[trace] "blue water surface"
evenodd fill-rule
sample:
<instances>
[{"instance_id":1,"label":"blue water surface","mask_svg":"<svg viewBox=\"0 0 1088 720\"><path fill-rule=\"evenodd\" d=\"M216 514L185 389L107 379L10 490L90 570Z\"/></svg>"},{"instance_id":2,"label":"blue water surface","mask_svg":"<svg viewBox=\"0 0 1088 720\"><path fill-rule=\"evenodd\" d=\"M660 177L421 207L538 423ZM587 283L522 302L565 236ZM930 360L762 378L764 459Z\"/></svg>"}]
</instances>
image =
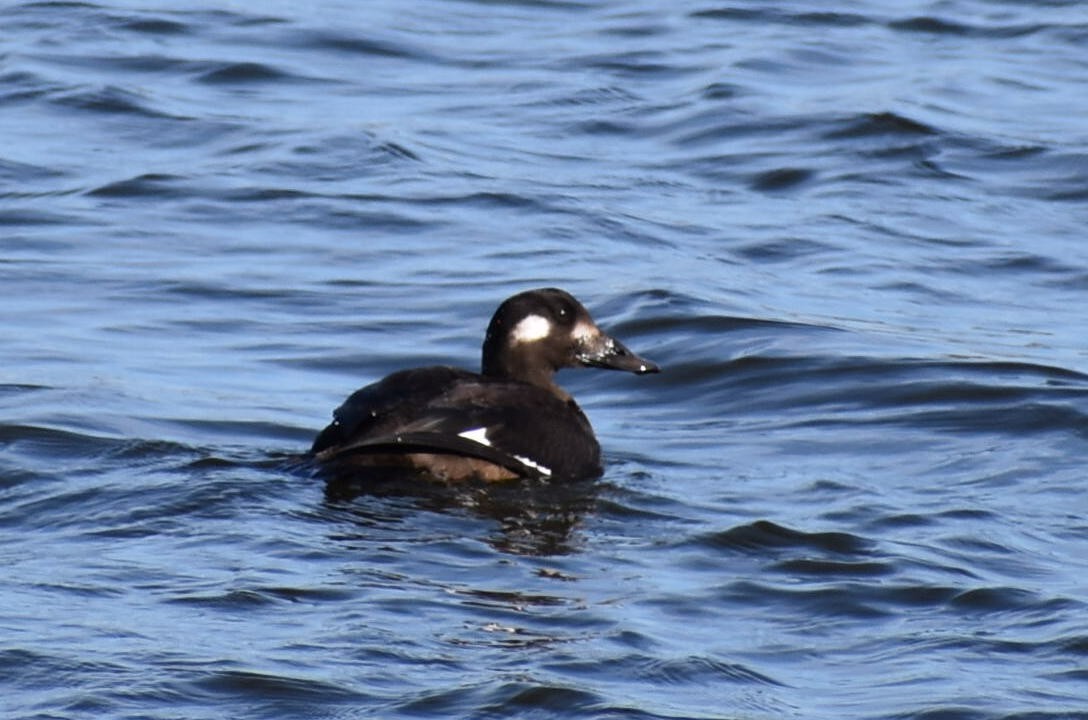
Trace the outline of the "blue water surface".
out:
<instances>
[{"instance_id":1,"label":"blue water surface","mask_svg":"<svg viewBox=\"0 0 1088 720\"><path fill-rule=\"evenodd\" d=\"M1088 15L1082 2L997 0L874 2L447 0L190 5L147 2L19 2L0 7L0 631L0 707L9 718L926 718L1088 718L1088 324L1084 310L1088 284ZM591 417L608 459L604 478L584 483L361 493L335 492L298 459L347 393L400 367L440 362L475 368L488 317L506 295L535 286L563 286L584 301L601 325L665 368L657 377L570 370L559 377Z\"/></svg>"}]
</instances>

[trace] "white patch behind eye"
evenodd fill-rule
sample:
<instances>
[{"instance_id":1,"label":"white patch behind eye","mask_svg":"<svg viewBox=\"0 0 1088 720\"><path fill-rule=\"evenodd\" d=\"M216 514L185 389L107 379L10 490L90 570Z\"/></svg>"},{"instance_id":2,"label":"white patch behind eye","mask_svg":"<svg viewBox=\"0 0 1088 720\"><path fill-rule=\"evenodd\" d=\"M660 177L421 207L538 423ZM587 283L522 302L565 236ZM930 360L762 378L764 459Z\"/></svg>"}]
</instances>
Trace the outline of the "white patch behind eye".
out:
<instances>
[{"instance_id":1,"label":"white patch behind eye","mask_svg":"<svg viewBox=\"0 0 1088 720\"><path fill-rule=\"evenodd\" d=\"M486 446L492 446L490 441L486 436L487 430L486 426L459 433L459 436Z\"/></svg>"},{"instance_id":2,"label":"white patch behind eye","mask_svg":"<svg viewBox=\"0 0 1088 720\"><path fill-rule=\"evenodd\" d=\"M518 322L511 333L511 337L514 343L532 342L540 340L548 336L551 331L551 322L546 318L542 316L533 314L527 316Z\"/></svg>"}]
</instances>

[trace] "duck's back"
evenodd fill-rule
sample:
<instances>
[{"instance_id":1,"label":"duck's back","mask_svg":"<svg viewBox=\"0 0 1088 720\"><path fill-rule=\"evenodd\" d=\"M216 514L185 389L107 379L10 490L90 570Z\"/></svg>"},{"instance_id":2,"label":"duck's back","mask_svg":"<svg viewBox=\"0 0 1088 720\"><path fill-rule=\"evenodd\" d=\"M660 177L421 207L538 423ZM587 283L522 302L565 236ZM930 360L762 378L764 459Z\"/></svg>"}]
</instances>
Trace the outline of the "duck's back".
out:
<instances>
[{"instance_id":1,"label":"duck's back","mask_svg":"<svg viewBox=\"0 0 1088 720\"><path fill-rule=\"evenodd\" d=\"M311 450L321 460L356 466L406 465L446 479L459 480L474 476L489 480L528 475L569 478L592 477L601 473L600 449L587 419L572 399L564 399L543 388L516 380L488 377L452 367L439 366L400 371L353 393L334 413L334 421L318 435Z\"/></svg>"}]
</instances>

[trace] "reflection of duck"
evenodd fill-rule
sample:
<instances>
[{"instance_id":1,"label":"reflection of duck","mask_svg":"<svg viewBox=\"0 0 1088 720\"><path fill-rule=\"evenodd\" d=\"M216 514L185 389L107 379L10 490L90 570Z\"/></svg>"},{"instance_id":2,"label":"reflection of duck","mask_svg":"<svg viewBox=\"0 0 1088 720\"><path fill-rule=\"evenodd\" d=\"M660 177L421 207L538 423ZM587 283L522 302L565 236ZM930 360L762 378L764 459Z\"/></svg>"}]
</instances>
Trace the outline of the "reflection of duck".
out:
<instances>
[{"instance_id":1,"label":"reflection of duck","mask_svg":"<svg viewBox=\"0 0 1088 720\"><path fill-rule=\"evenodd\" d=\"M553 382L554 372L565 367L588 366L623 370L639 374L658 372L657 366L637 356L598 328L585 308L568 293L557 289L538 289L517 294L502 303L492 318L484 340L481 374L444 366L399 371L352 394L334 413L334 421L316 437L311 452L315 459L339 475L398 469L445 481L479 480L492 481L525 478L572 479L594 477L602 472L600 448L588 420L573 399Z\"/></svg>"},{"instance_id":2,"label":"reflection of duck","mask_svg":"<svg viewBox=\"0 0 1088 720\"><path fill-rule=\"evenodd\" d=\"M381 483L357 482L357 475L333 476L327 479L325 494L326 507L340 519L349 518L359 526L355 534L339 523L335 536L339 542L373 544L376 535L384 537L384 531L376 528L412 527L426 532L427 523L443 523L440 517L448 513L473 516L484 521L486 526L480 530L480 538L502 553L535 556L567 555L575 551L580 542L576 529L586 515L594 512L602 486L593 480L559 483L553 483L536 479L522 479L484 485L472 484L447 484L397 479L383 472ZM413 514L412 522L406 525L398 522L402 512L429 511L438 514L433 516ZM371 500L363 503L352 502L361 495Z\"/></svg>"}]
</instances>

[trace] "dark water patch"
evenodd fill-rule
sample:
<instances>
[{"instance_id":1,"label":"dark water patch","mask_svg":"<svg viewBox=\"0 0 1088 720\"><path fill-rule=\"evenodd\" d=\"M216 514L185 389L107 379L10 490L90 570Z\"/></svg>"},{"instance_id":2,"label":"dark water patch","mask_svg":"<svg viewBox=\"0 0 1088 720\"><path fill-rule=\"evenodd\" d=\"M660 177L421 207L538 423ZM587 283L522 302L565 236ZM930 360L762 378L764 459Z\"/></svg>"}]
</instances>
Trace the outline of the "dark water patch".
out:
<instances>
[{"instance_id":1,"label":"dark water patch","mask_svg":"<svg viewBox=\"0 0 1088 720\"><path fill-rule=\"evenodd\" d=\"M930 136L939 134L937 130L925 124L904 116L891 112L881 112L840 120L837 128L824 134L829 139L838 139L861 138L877 136Z\"/></svg>"},{"instance_id":2,"label":"dark water patch","mask_svg":"<svg viewBox=\"0 0 1088 720\"><path fill-rule=\"evenodd\" d=\"M20 3L16 5L16 9L56 9L63 10L86 9L100 9L100 5L93 3L80 2L76 0L44 0L39 1Z\"/></svg>"},{"instance_id":3,"label":"dark water patch","mask_svg":"<svg viewBox=\"0 0 1088 720\"><path fill-rule=\"evenodd\" d=\"M976 520L985 521L998 519L998 515L992 512L980 509L970 508L957 508L940 511L937 516L944 519L965 520Z\"/></svg>"},{"instance_id":4,"label":"dark water patch","mask_svg":"<svg viewBox=\"0 0 1088 720\"><path fill-rule=\"evenodd\" d=\"M78 110L111 115L124 115L161 120L187 120L191 118L174 115L152 108L144 98L122 87L110 86L95 90L83 90L71 92L56 97L53 101L59 105Z\"/></svg>"},{"instance_id":5,"label":"dark water patch","mask_svg":"<svg viewBox=\"0 0 1088 720\"><path fill-rule=\"evenodd\" d=\"M29 383L9 383L0 383L0 397L8 395L21 395L25 393L33 393L39 391L51 390L55 388L48 386ZM0 433L4 429L0 426Z\"/></svg>"},{"instance_id":6,"label":"dark water patch","mask_svg":"<svg viewBox=\"0 0 1088 720\"><path fill-rule=\"evenodd\" d=\"M979 157L989 160L993 160L1017 162L1027 160L1046 155L1049 151L1049 148L1039 145L1017 145L1015 146L1000 146L993 150L981 153Z\"/></svg>"},{"instance_id":7,"label":"dark water patch","mask_svg":"<svg viewBox=\"0 0 1088 720\"><path fill-rule=\"evenodd\" d=\"M246 202L261 203L297 200L312 200L323 196L319 194L296 189L268 187L253 187L251 188L237 188L226 191L226 195L236 202Z\"/></svg>"},{"instance_id":8,"label":"dark water patch","mask_svg":"<svg viewBox=\"0 0 1088 720\"><path fill-rule=\"evenodd\" d=\"M356 593L345 589L321 588L279 588L264 587L253 589L236 589L221 593L185 595L169 598L166 602L174 604L191 605L211 609L244 612L249 609L286 603L342 602L356 599Z\"/></svg>"},{"instance_id":9,"label":"dark water patch","mask_svg":"<svg viewBox=\"0 0 1088 720\"><path fill-rule=\"evenodd\" d=\"M698 73L701 68L667 62L662 54L653 51L641 50L627 52L581 57L568 64L578 68L609 73L610 77L625 78L653 78L659 80L687 77Z\"/></svg>"},{"instance_id":10,"label":"dark water patch","mask_svg":"<svg viewBox=\"0 0 1088 720\"><path fill-rule=\"evenodd\" d=\"M845 554L855 555L869 552L873 545L863 538L844 532L819 532L809 533L788 528L766 520L756 522L735 527L728 530L701 535L684 543L700 545L715 550L735 550L750 554L796 550L812 550L840 555Z\"/></svg>"},{"instance_id":11,"label":"dark water patch","mask_svg":"<svg viewBox=\"0 0 1088 720\"><path fill-rule=\"evenodd\" d=\"M898 713L886 716L894 720L998 720L998 715L968 707L954 704L948 704L940 707L906 713Z\"/></svg>"},{"instance_id":12,"label":"dark water patch","mask_svg":"<svg viewBox=\"0 0 1088 720\"><path fill-rule=\"evenodd\" d=\"M142 198L146 197L163 198L189 196L190 190L178 186L185 178L174 175L155 173L149 173L128 179L109 183L88 191L87 195L94 197L117 198Z\"/></svg>"},{"instance_id":13,"label":"dark water patch","mask_svg":"<svg viewBox=\"0 0 1088 720\"><path fill-rule=\"evenodd\" d=\"M834 252L835 248L828 243L816 241L803 237L790 237L743 244L734 251L738 256L765 263L782 262L792 262L815 256Z\"/></svg>"},{"instance_id":14,"label":"dark water patch","mask_svg":"<svg viewBox=\"0 0 1088 720\"><path fill-rule=\"evenodd\" d=\"M559 95L542 103L549 106L584 106L617 105L628 106L644 102L644 98L621 86L611 85L606 85L587 89L580 89L572 93Z\"/></svg>"},{"instance_id":15,"label":"dark water patch","mask_svg":"<svg viewBox=\"0 0 1088 720\"><path fill-rule=\"evenodd\" d=\"M783 687L787 685L743 664L726 661L706 655L695 655L664 659L651 655L637 652L610 658L608 662L590 661L580 658L551 663L548 668L563 675L577 678L583 682L590 678L599 678L607 682L616 682L619 677L630 676L634 681L664 687L720 687L722 683L742 687L776 686Z\"/></svg>"},{"instance_id":16,"label":"dark water patch","mask_svg":"<svg viewBox=\"0 0 1088 720\"><path fill-rule=\"evenodd\" d=\"M780 168L761 172L752 178L750 185L752 189L763 192L781 192L795 189L804 184L816 176L815 170L804 168Z\"/></svg>"},{"instance_id":17,"label":"dark water patch","mask_svg":"<svg viewBox=\"0 0 1088 720\"><path fill-rule=\"evenodd\" d=\"M917 298L925 298L937 303L964 302L964 296L954 288L942 287L936 283L912 282L893 282L877 289L893 292L899 292Z\"/></svg>"},{"instance_id":18,"label":"dark water patch","mask_svg":"<svg viewBox=\"0 0 1088 720\"><path fill-rule=\"evenodd\" d=\"M321 52L329 51L341 54L366 56L383 59L409 60L437 64L455 64L452 58L443 57L432 51L411 43L402 38L396 40L354 33L342 30L309 30L294 30L284 41L288 45Z\"/></svg>"},{"instance_id":19,"label":"dark water patch","mask_svg":"<svg viewBox=\"0 0 1088 720\"><path fill-rule=\"evenodd\" d=\"M716 82L708 85L702 89L701 94L706 100L717 101L734 99L748 94L750 90L743 86L731 83L720 82Z\"/></svg>"},{"instance_id":20,"label":"dark water patch","mask_svg":"<svg viewBox=\"0 0 1088 720\"><path fill-rule=\"evenodd\" d=\"M465 0L466 3L480 5L490 8L499 5L505 5L533 10L560 11L565 17L569 11L584 11L597 7L593 4L577 2L570 0L514 0L498 3L494 0Z\"/></svg>"},{"instance_id":21,"label":"dark water patch","mask_svg":"<svg viewBox=\"0 0 1088 720\"><path fill-rule=\"evenodd\" d=\"M803 25L840 27L858 27L871 24L872 20L865 16L859 14L843 12L823 11L825 12L804 12L798 13L794 16L797 23Z\"/></svg>"},{"instance_id":22,"label":"dark water patch","mask_svg":"<svg viewBox=\"0 0 1088 720\"><path fill-rule=\"evenodd\" d=\"M627 121L594 119L577 124L572 130L580 134L606 136L624 136L636 134L639 130L638 123Z\"/></svg>"},{"instance_id":23,"label":"dark water patch","mask_svg":"<svg viewBox=\"0 0 1088 720\"><path fill-rule=\"evenodd\" d=\"M1061 202L1082 198L1088 185L1088 174L1085 170L1081 155L1067 152L1063 148L1024 144L1013 144L975 137L959 137L947 145L941 157L944 164L959 173L967 175L1005 194ZM1034 236L1037 231L1033 228L1030 232Z\"/></svg>"},{"instance_id":24,"label":"dark water patch","mask_svg":"<svg viewBox=\"0 0 1088 720\"><path fill-rule=\"evenodd\" d=\"M1052 673L1048 676L1059 680L1073 681L1079 684L1088 681L1088 669L1077 669L1054 673ZM1058 713L1054 714L1046 713L1029 713L1024 715L1025 720L1029 720L1035 717L1045 718L1052 715L1057 720L1070 717L1064 713Z\"/></svg>"},{"instance_id":25,"label":"dark water patch","mask_svg":"<svg viewBox=\"0 0 1088 720\"><path fill-rule=\"evenodd\" d=\"M697 111L677 121L666 123L657 128L652 128L652 134L662 134L670 138L675 145L682 148L697 148L716 145L733 140L747 140L754 142L761 137L781 137L788 134L805 130L809 123L791 117L754 119L749 114L725 111L716 109ZM742 168L760 156L748 149L732 155L719 153L700 156L685 161L683 169L692 169L691 165L701 165L703 171L708 173L715 170L720 174L726 167Z\"/></svg>"},{"instance_id":26,"label":"dark water patch","mask_svg":"<svg viewBox=\"0 0 1088 720\"><path fill-rule=\"evenodd\" d=\"M810 617L814 616L858 620L872 620L884 618L895 614L888 609L880 606L866 590L851 583L841 582L832 587L826 586L804 587L786 587L747 580L739 580L729 583L715 594L718 600L733 605L747 605L753 603L770 611L786 612L796 617Z\"/></svg>"},{"instance_id":27,"label":"dark water patch","mask_svg":"<svg viewBox=\"0 0 1088 720\"><path fill-rule=\"evenodd\" d=\"M10 71L0 75L0 105L8 106L22 102L31 101L55 91L59 89L57 85L48 82L38 74L26 71Z\"/></svg>"},{"instance_id":28,"label":"dark water patch","mask_svg":"<svg viewBox=\"0 0 1088 720\"><path fill-rule=\"evenodd\" d=\"M590 712L601 705L602 699L599 695L579 689L560 685L552 685L517 683L509 683L491 693L491 697L483 703L480 709L485 713L507 716L511 713L518 713L530 711L579 712Z\"/></svg>"},{"instance_id":29,"label":"dark water patch","mask_svg":"<svg viewBox=\"0 0 1088 720\"><path fill-rule=\"evenodd\" d=\"M162 295L173 296L182 300L208 300L227 299L253 301L285 301L290 299L293 293L289 288L255 287L222 282L215 278L186 280L164 280L155 286L156 292ZM228 330L237 320L225 320L219 317L202 319L177 321L179 325L188 329L217 329Z\"/></svg>"},{"instance_id":30,"label":"dark water patch","mask_svg":"<svg viewBox=\"0 0 1088 720\"><path fill-rule=\"evenodd\" d=\"M50 56L49 60L54 63L61 64L67 64L85 68L91 66L101 70L159 74L184 72L190 67L191 63L173 56L157 54L140 54L128 56L117 56L81 57L74 61L69 57L66 61L65 56Z\"/></svg>"},{"instance_id":31,"label":"dark water patch","mask_svg":"<svg viewBox=\"0 0 1088 720\"><path fill-rule=\"evenodd\" d=\"M122 20L119 25L123 29L138 33L159 36L177 36L191 34L193 30L192 26L181 21L162 18L149 18L130 19Z\"/></svg>"},{"instance_id":32,"label":"dark water patch","mask_svg":"<svg viewBox=\"0 0 1088 720\"><path fill-rule=\"evenodd\" d=\"M474 715L486 717L534 716L543 712L588 712L600 706L601 698L596 695L568 687L549 684L539 684L521 681L482 685L469 685L443 691L427 693L396 706L396 711L411 716L427 716L466 717Z\"/></svg>"},{"instance_id":33,"label":"dark water patch","mask_svg":"<svg viewBox=\"0 0 1088 720\"><path fill-rule=\"evenodd\" d=\"M74 25L82 22L87 24L88 18L98 18L101 14L101 6L91 3L59 1L52 1L18 3L4 8L0 16L6 16L10 28L24 28L28 30L40 31L48 29L55 30L57 24L64 26L66 20Z\"/></svg>"},{"instance_id":34,"label":"dark water patch","mask_svg":"<svg viewBox=\"0 0 1088 720\"><path fill-rule=\"evenodd\" d=\"M402 144L390 141L383 141L375 144L375 148L393 157L405 160L417 161L422 161L422 157Z\"/></svg>"},{"instance_id":35,"label":"dark water patch","mask_svg":"<svg viewBox=\"0 0 1088 720\"><path fill-rule=\"evenodd\" d=\"M197 82L215 85L232 85L283 82L295 79L291 74L280 70L267 64L254 62L233 62L222 64L218 67L206 71L196 78Z\"/></svg>"},{"instance_id":36,"label":"dark water patch","mask_svg":"<svg viewBox=\"0 0 1088 720\"><path fill-rule=\"evenodd\" d=\"M98 598L120 598L126 594L127 589L109 586L66 583L34 583L33 587L37 590L43 590L53 594L58 594L74 598L76 602L82 602Z\"/></svg>"},{"instance_id":37,"label":"dark water patch","mask_svg":"<svg viewBox=\"0 0 1088 720\"><path fill-rule=\"evenodd\" d=\"M1031 23L1027 24L993 25L974 25L939 17L926 15L894 20L887 23L888 28L894 31L942 36L999 39L1015 38L1035 34L1049 28L1046 24Z\"/></svg>"},{"instance_id":38,"label":"dark water patch","mask_svg":"<svg viewBox=\"0 0 1088 720\"><path fill-rule=\"evenodd\" d=\"M125 668L120 664L93 659L76 657L66 652L50 652L44 649L29 650L20 648L6 648L0 651L0 667L6 687L20 687L38 694L45 688L58 691L52 686L60 681L66 689L90 677L95 677L107 682L124 674ZM24 717L49 718L69 716L42 713L37 715L23 715ZM34 709L41 711L40 706Z\"/></svg>"},{"instance_id":39,"label":"dark water patch","mask_svg":"<svg viewBox=\"0 0 1088 720\"><path fill-rule=\"evenodd\" d=\"M843 12L801 12L772 7L760 8L727 7L693 11L689 16L695 19L701 19L746 22L764 24L771 23L794 24L803 26L826 27L856 27L873 24L873 20L863 15Z\"/></svg>"},{"instance_id":40,"label":"dark water patch","mask_svg":"<svg viewBox=\"0 0 1088 720\"><path fill-rule=\"evenodd\" d=\"M1047 604L1035 594L1016 587L977 587L956 595L949 600L949 606L969 612L1023 612L1027 610L1041 610L1040 604Z\"/></svg>"},{"instance_id":41,"label":"dark water patch","mask_svg":"<svg viewBox=\"0 0 1088 720\"><path fill-rule=\"evenodd\" d=\"M12 184L32 183L64 177L64 173L56 169L41 165L10 161L0 158L0 182ZM21 189L0 191L0 198L10 198L35 197L32 193L27 193ZM0 82L4 82L1 77Z\"/></svg>"},{"instance_id":42,"label":"dark water patch","mask_svg":"<svg viewBox=\"0 0 1088 720\"><path fill-rule=\"evenodd\" d=\"M1015 554L1013 549L1005 545L981 538L970 536L961 536L943 539L943 544L954 548L967 550L973 553L981 553L1011 556Z\"/></svg>"},{"instance_id":43,"label":"dark water patch","mask_svg":"<svg viewBox=\"0 0 1088 720\"><path fill-rule=\"evenodd\" d=\"M967 35L970 30L969 26L949 20L931 16L918 16L910 18L888 22L889 29L934 34Z\"/></svg>"},{"instance_id":44,"label":"dark water patch","mask_svg":"<svg viewBox=\"0 0 1088 720\"><path fill-rule=\"evenodd\" d=\"M6 451L19 453L30 457L39 456L43 459L66 460L90 456L103 456L127 445L127 441L105 436L96 436L54 427L4 424L0 428L0 441Z\"/></svg>"},{"instance_id":45,"label":"dark water patch","mask_svg":"<svg viewBox=\"0 0 1088 720\"><path fill-rule=\"evenodd\" d=\"M15 227L29 227L63 225L79 225L86 221L74 215L68 215L42 210L25 210L13 209L11 210L0 210L0 226ZM59 246L64 243L54 243Z\"/></svg>"},{"instance_id":46,"label":"dark water patch","mask_svg":"<svg viewBox=\"0 0 1088 720\"><path fill-rule=\"evenodd\" d=\"M806 576L816 578L825 577L829 578L842 577L877 577L891 575L896 572L895 566L889 563L879 562L840 562L824 560L800 559L791 559L776 563L772 566L774 570L793 576Z\"/></svg>"},{"instance_id":47,"label":"dark water patch","mask_svg":"<svg viewBox=\"0 0 1088 720\"><path fill-rule=\"evenodd\" d=\"M200 679L191 682L192 687L200 693L218 696L245 697L263 704L271 702L295 701L322 704L333 702L362 701L368 697L355 690L321 680L240 670L219 670L211 673Z\"/></svg>"},{"instance_id":48,"label":"dark water patch","mask_svg":"<svg viewBox=\"0 0 1088 720\"><path fill-rule=\"evenodd\" d=\"M645 681L670 685L697 685L724 682L748 684L782 686L783 684L770 677L741 664L724 662L710 657L698 656L666 660L646 656L623 658L623 665L636 665L638 676Z\"/></svg>"},{"instance_id":49,"label":"dark water patch","mask_svg":"<svg viewBox=\"0 0 1088 720\"><path fill-rule=\"evenodd\" d=\"M870 587L865 590L866 595L900 612L915 608L942 608L962 591L954 587L937 584L900 584L896 583L881 587Z\"/></svg>"},{"instance_id":50,"label":"dark water patch","mask_svg":"<svg viewBox=\"0 0 1088 720\"><path fill-rule=\"evenodd\" d=\"M1064 638L1058 644L1060 647L1060 652L1084 656L1088 656L1088 635L1080 635L1072 637Z\"/></svg>"},{"instance_id":51,"label":"dark water patch","mask_svg":"<svg viewBox=\"0 0 1088 720\"><path fill-rule=\"evenodd\" d=\"M923 527L934 525L935 520L930 517L913 513L898 514L876 518L871 521L870 525L875 529L885 528L889 529Z\"/></svg>"},{"instance_id":52,"label":"dark water patch","mask_svg":"<svg viewBox=\"0 0 1088 720\"><path fill-rule=\"evenodd\" d=\"M674 518L665 507L656 512L652 506L653 504L649 499L630 501L630 494L624 493L625 501L621 502L605 497L600 500L596 507L596 511L603 516L634 521L658 521L667 522ZM667 504L674 501L662 498Z\"/></svg>"},{"instance_id":53,"label":"dark water patch","mask_svg":"<svg viewBox=\"0 0 1088 720\"><path fill-rule=\"evenodd\" d=\"M860 618L872 618L899 615L909 609L926 608L939 611L949 610L972 617L983 615L1014 614L1051 618L1056 612L1075 612L1082 604L1062 598L1045 598L1031 591L1013 587L982 587L965 590L961 587L933 584L878 583L838 579L833 586L825 584L793 586L774 585L746 580L735 581L723 587L720 597L728 602L743 602L747 598L759 597L761 604L768 607L785 606L800 608L823 615ZM1018 643L1012 649L1018 652L1030 652ZM814 580L818 577L809 576L805 580Z\"/></svg>"},{"instance_id":54,"label":"dark water patch","mask_svg":"<svg viewBox=\"0 0 1088 720\"><path fill-rule=\"evenodd\" d=\"M478 192L462 195L438 195L410 200L412 203L424 206L445 206L458 207L466 205L486 210L520 210L555 211L554 207L540 198L527 196L511 192Z\"/></svg>"},{"instance_id":55,"label":"dark water patch","mask_svg":"<svg viewBox=\"0 0 1088 720\"><path fill-rule=\"evenodd\" d=\"M664 35L668 33L670 29L664 22L625 22L624 24L606 28L600 31L602 36L610 36L622 38L651 38Z\"/></svg>"},{"instance_id":56,"label":"dark water patch","mask_svg":"<svg viewBox=\"0 0 1088 720\"><path fill-rule=\"evenodd\" d=\"M1076 189L1055 191L1047 193L1044 197L1051 200L1067 202L1082 202L1088 199L1088 182L1085 182L1082 187Z\"/></svg>"}]
</instances>

